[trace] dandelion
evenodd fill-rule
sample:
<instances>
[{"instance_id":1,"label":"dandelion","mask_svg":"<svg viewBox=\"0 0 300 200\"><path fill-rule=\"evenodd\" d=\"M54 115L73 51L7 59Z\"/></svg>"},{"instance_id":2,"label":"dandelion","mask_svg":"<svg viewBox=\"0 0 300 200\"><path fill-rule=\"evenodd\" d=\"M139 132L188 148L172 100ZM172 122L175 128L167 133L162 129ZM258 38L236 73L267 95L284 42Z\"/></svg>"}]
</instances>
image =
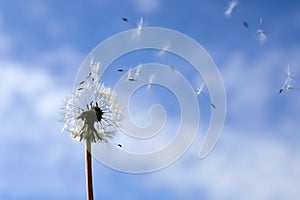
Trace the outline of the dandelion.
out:
<instances>
[{"instance_id":1,"label":"dandelion","mask_svg":"<svg viewBox=\"0 0 300 200\"><path fill-rule=\"evenodd\" d=\"M91 143L102 142L107 142L109 138L113 136L117 129L119 124L121 114L121 110L116 98L116 94L102 84L98 83L98 76L100 64L91 59L90 66L90 72L84 81L79 82L79 87L75 89L73 93L66 101L64 111L65 111L63 123L64 122L62 131L67 131L76 140L85 142L86 148L86 161L87 195L89 200L93 199L92 175L91 160Z\"/></svg>"},{"instance_id":2,"label":"dandelion","mask_svg":"<svg viewBox=\"0 0 300 200\"><path fill-rule=\"evenodd\" d=\"M102 141L106 141L117 128L120 117L120 108L116 100L116 94L102 84L98 84L98 79L99 63L91 63L91 73L88 78L80 83L80 87L76 89L71 97L67 99L65 107L64 128L62 129L69 132L74 139L78 139L80 141L85 140L89 140L92 142Z\"/></svg>"}]
</instances>

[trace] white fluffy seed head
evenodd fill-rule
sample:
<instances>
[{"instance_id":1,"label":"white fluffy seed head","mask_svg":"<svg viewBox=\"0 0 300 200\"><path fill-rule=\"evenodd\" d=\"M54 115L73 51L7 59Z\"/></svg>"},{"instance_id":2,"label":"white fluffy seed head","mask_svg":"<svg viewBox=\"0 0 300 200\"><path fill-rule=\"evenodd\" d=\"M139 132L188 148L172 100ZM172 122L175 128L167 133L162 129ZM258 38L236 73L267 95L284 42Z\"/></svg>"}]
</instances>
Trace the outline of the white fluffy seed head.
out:
<instances>
[{"instance_id":1,"label":"white fluffy seed head","mask_svg":"<svg viewBox=\"0 0 300 200\"><path fill-rule=\"evenodd\" d=\"M91 71L85 80L81 82L79 86L75 89L73 94L65 101L64 112L63 127L62 131L66 131L76 140L82 141L89 140L92 142L107 141L107 138L112 137L118 128L121 117L121 108L117 100L116 94L109 88L98 82L98 75L100 64L93 61L90 62Z\"/></svg>"}]
</instances>

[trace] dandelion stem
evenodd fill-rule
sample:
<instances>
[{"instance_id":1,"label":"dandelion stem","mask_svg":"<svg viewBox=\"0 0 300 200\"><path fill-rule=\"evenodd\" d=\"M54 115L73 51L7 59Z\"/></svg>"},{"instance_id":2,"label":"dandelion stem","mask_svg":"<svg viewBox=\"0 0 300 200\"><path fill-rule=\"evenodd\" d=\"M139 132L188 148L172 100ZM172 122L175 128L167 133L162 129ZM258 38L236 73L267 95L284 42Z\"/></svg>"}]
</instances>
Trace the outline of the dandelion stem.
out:
<instances>
[{"instance_id":1,"label":"dandelion stem","mask_svg":"<svg viewBox=\"0 0 300 200\"><path fill-rule=\"evenodd\" d=\"M92 172L92 167L91 150L91 143L90 139L86 139L86 178L87 196L87 200L92 200L94 199L93 194L93 189Z\"/></svg>"}]
</instances>

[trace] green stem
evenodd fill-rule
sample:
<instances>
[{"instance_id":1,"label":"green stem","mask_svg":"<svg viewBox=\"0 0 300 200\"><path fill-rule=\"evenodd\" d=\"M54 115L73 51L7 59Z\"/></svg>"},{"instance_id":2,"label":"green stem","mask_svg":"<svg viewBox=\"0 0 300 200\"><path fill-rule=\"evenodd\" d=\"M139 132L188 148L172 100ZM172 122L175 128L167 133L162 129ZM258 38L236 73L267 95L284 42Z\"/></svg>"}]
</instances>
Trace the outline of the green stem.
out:
<instances>
[{"instance_id":1,"label":"green stem","mask_svg":"<svg viewBox=\"0 0 300 200\"><path fill-rule=\"evenodd\" d=\"M93 189L92 172L92 166L91 149L91 143L89 139L87 139L86 142L86 178L87 196L87 200L92 200L94 199L93 194Z\"/></svg>"}]
</instances>

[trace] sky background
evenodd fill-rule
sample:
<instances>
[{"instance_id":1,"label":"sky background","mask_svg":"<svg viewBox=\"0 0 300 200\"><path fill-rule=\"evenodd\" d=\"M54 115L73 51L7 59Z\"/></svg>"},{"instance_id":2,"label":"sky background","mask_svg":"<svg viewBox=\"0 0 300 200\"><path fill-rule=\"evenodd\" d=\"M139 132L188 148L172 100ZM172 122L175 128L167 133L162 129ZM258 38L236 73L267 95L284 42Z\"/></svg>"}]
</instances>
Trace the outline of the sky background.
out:
<instances>
[{"instance_id":1,"label":"sky background","mask_svg":"<svg viewBox=\"0 0 300 200\"><path fill-rule=\"evenodd\" d=\"M68 134L60 132L62 125L59 121L62 117L60 108L66 96L70 95L77 72L83 60L94 47L112 35L133 28L130 24L124 22L120 19L124 16L136 23L142 16L148 26L169 28L183 33L194 39L206 49L220 70L225 85L227 97L227 117L222 135L214 150L203 160L198 159L198 151L209 120L209 106L203 98L198 98L204 124L200 127L199 134L190 148L180 159L171 166L157 172L137 175L119 172L105 166L95 159L93 163L95 199L192 199L214 200L239 199L273 200L299 199L300 169L300 106L299 102L300 91L293 90L278 94L279 89L286 78L286 69L289 64L296 78L292 85L300 88L299 76L300 72L300 5L299 1L261 0L241 1L230 18L223 14L229 1L221 0L189 0L185 1L173 0L99 0L53 1L31 0L25 1L9 0L0 0L0 167L0 199L84 199L86 195L85 190L85 176L84 147L79 143L72 140ZM268 35L264 44L260 44L256 37L260 17L264 18L262 27ZM178 71L185 71L180 64L166 59L164 63L178 66ZM249 23L248 29L242 26L243 19Z\"/></svg>"}]
</instances>

